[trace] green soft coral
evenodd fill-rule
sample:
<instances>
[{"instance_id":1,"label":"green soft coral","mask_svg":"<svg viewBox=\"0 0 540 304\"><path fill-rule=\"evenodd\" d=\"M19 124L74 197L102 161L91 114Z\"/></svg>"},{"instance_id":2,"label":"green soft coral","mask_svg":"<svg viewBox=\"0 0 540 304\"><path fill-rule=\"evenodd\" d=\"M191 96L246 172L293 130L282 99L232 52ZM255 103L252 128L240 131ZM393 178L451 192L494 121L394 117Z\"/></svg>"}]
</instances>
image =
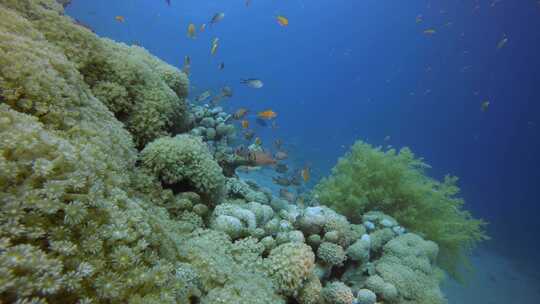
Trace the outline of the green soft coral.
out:
<instances>
[{"instance_id":1,"label":"green soft coral","mask_svg":"<svg viewBox=\"0 0 540 304\"><path fill-rule=\"evenodd\" d=\"M482 220L474 219L469 212L463 209L464 201L456 196L460 189L456 186L457 178L447 176L442 183L428 177L424 171L428 166L421 159L417 159L407 147L397 152L393 149L385 151L380 148L375 148L359 140L352 146L351 151L341 158L333 169L331 176L324 179L316 186L315 191L322 203L345 215L354 222L360 222L363 213L376 209L396 218L404 227L424 235L427 239L435 241L441 248L439 263L452 274L457 274L456 270L460 262L465 260L465 253L481 241L487 238L484 231L485 224Z\"/></svg>"}]
</instances>

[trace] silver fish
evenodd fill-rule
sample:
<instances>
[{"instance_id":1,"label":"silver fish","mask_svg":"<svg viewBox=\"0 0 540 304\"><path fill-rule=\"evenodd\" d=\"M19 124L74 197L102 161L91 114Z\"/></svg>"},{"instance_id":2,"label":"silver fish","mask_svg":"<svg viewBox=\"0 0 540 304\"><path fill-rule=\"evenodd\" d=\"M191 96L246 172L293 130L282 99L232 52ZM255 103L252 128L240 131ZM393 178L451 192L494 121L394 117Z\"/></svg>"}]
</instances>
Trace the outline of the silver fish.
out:
<instances>
[{"instance_id":1,"label":"silver fish","mask_svg":"<svg viewBox=\"0 0 540 304\"><path fill-rule=\"evenodd\" d=\"M224 98L225 97L229 98L233 96L233 92L231 88L228 86L224 86L221 90L221 94Z\"/></svg>"},{"instance_id":2,"label":"silver fish","mask_svg":"<svg viewBox=\"0 0 540 304\"><path fill-rule=\"evenodd\" d=\"M202 102L211 96L211 92L208 90L205 91L198 96L196 97L195 101L198 102Z\"/></svg>"},{"instance_id":3,"label":"silver fish","mask_svg":"<svg viewBox=\"0 0 540 304\"><path fill-rule=\"evenodd\" d=\"M212 18L210 22L211 25L215 24L223 20L225 16L226 15L222 12L218 12L220 13L216 13Z\"/></svg>"},{"instance_id":4,"label":"silver fish","mask_svg":"<svg viewBox=\"0 0 540 304\"><path fill-rule=\"evenodd\" d=\"M254 79L253 78L249 79L241 79L241 83L246 85L252 88L258 89L263 87L263 85L264 85L262 81L258 79Z\"/></svg>"}]
</instances>

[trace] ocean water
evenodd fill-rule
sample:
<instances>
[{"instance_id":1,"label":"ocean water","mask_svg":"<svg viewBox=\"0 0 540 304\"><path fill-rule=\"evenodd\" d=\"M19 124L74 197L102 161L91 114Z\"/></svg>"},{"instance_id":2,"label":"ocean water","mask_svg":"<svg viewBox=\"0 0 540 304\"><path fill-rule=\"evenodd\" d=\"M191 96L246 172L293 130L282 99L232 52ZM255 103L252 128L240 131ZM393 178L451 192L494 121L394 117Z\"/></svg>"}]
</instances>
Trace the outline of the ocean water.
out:
<instances>
[{"instance_id":1,"label":"ocean water","mask_svg":"<svg viewBox=\"0 0 540 304\"><path fill-rule=\"evenodd\" d=\"M290 154L290 165L297 168L312 167L312 178L305 190L330 173L330 169L357 138L376 145L410 148L432 166L430 176L441 178L447 173L458 175L467 210L489 222L488 232L492 239L484 244L472 261L478 265L478 288L473 291L449 283L448 296L451 303L478 303L487 298L472 300L463 296L510 286L508 280L533 287L520 291L520 303L537 303L540 265L538 261L540 222L540 33L540 2L533 0L420 1L342 0L252 0L248 7L244 0L222 1L171 0L169 6L165 0L74 0L65 12L90 27L99 35L130 44L139 44L170 64L182 68L185 55L191 57L191 99L208 89L215 92L227 84L234 90L234 96L219 104L230 112L244 106L252 113L269 109L278 113L275 128L252 125L264 144L280 139ZM253 89L240 84L241 78L259 78L265 83L262 89ZM505 303L512 290L502 289L502 295L483 303ZM216 12L225 12L225 19L212 26L208 22ZM189 23L197 25L196 39L189 39L186 34ZM219 48L214 56L210 55L211 40L219 37ZM280 26L275 18L279 15L288 17L289 26ZM512 270L503 269L491 276L488 270L502 264ZM199 32L198 27L204 23L208 24L204 32ZM483 112L482 103L487 101L490 106ZM115 16L124 16L125 22L116 21ZM223 62L226 68L219 70L217 65ZM433 28L433 35L423 32Z\"/></svg>"}]
</instances>

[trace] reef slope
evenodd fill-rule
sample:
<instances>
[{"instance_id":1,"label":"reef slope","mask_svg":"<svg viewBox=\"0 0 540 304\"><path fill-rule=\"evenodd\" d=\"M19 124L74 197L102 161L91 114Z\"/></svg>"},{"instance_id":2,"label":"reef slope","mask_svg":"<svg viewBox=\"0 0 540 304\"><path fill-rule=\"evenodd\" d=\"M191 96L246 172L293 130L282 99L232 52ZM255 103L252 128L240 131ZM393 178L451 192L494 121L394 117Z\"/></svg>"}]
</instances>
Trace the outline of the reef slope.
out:
<instances>
[{"instance_id":1,"label":"reef slope","mask_svg":"<svg viewBox=\"0 0 540 304\"><path fill-rule=\"evenodd\" d=\"M224 176L214 153L193 131L192 113L186 101L188 79L182 72L152 56L142 48L121 44L99 37L64 15L62 6L51 0L0 0L0 274L0 298L2 302L37 303L324 303L445 303L439 287L441 272L435 264L438 245L406 231L392 218L381 213L365 213L363 223L352 224L343 216L325 207L315 206L305 208L290 204L236 178Z\"/></svg>"}]
</instances>

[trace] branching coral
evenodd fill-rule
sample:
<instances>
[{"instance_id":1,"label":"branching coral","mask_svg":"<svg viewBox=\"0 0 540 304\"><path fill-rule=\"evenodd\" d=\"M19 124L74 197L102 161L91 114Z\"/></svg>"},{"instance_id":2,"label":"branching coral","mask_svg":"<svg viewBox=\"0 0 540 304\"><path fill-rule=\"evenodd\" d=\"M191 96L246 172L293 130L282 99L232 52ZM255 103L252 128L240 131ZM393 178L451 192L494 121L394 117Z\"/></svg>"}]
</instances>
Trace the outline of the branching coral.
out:
<instances>
[{"instance_id":1,"label":"branching coral","mask_svg":"<svg viewBox=\"0 0 540 304\"><path fill-rule=\"evenodd\" d=\"M454 274L459 262L463 260L465 251L472 249L479 241L486 239L483 221L475 219L463 208L464 201L456 196L459 190L456 184L457 178L448 176L442 183L426 176L424 171L428 166L420 159L415 158L412 152L407 148L401 149L399 153L392 149L385 151L379 148L375 148L358 140L347 155L339 160L330 177L324 179L316 186L315 191L322 203L345 215L354 222L360 222L362 214L371 210L379 210L393 217L409 230L421 233L428 239L435 241L441 247L441 257L439 261L444 268Z\"/></svg>"}]
</instances>

